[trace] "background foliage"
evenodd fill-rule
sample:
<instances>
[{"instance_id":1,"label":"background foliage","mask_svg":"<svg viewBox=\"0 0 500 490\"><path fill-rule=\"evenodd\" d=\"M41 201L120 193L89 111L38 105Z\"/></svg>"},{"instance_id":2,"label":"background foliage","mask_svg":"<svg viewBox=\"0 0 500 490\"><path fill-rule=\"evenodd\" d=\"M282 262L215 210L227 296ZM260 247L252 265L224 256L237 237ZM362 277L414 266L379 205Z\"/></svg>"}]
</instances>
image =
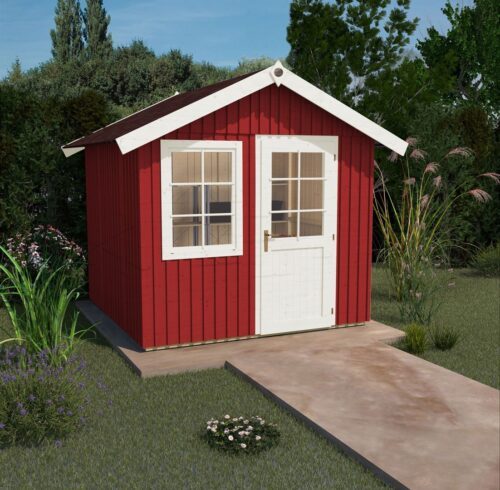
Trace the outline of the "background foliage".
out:
<instances>
[{"instance_id":1,"label":"background foliage","mask_svg":"<svg viewBox=\"0 0 500 490\"><path fill-rule=\"evenodd\" d=\"M468 146L475 151L475 159L451 162L442 170L446 179L457 184L473 175L489 171L499 171L498 112L498 65L500 4L494 0L475 0L472 6L459 8L447 1L442 9L451 25L445 34L432 26L417 44L418 51L409 49L409 37L418 27L418 19L408 18L410 0L398 0L395 5L388 0L292 0L290 8L290 22L287 34L290 50L287 62L294 71L402 137L414 136L433 160L453 146ZM28 231L38 224L53 224L85 247L86 239L84 174L81 154L65 159L60 150L61 145L175 93L190 90L240 74L269 66L274 60L264 57L252 60L242 60L236 68L218 67L206 62L195 62L190 55L173 48L158 56L139 39L126 46L113 46L109 29L111 20L101 0L87 0L83 9L78 0L58 0L55 12L52 59L24 72L18 59L0 85L0 243L17 232ZM485 183L495 200L487 206L456 205L446 224L459 240L481 247L497 242L500 236L499 189ZM400 184L400 169L396 164L383 163L389 191ZM453 258L459 264L469 260L470 252L456 251ZM376 158L385 161L382 148Z\"/></svg>"}]
</instances>

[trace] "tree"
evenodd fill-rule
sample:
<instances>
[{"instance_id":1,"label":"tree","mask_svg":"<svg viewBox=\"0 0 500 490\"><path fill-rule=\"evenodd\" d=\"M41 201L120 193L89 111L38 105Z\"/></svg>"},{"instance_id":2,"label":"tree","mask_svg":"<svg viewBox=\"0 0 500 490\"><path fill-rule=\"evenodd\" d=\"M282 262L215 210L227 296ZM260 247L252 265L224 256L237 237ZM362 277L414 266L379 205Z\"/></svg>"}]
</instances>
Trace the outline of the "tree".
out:
<instances>
[{"instance_id":1,"label":"tree","mask_svg":"<svg viewBox=\"0 0 500 490\"><path fill-rule=\"evenodd\" d=\"M287 30L287 38L291 48L287 61L296 73L340 100L347 102L357 102L362 94L365 80L369 77L376 77L379 72L395 65L402 56L410 36L415 29L419 19L408 20L407 15L411 0L397 0L397 7L387 11L390 0L359 0L355 3L351 0L335 0L331 3L320 0L293 0L290 9L290 23Z\"/></svg>"},{"instance_id":2,"label":"tree","mask_svg":"<svg viewBox=\"0 0 500 490\"><path fill-rule=\"evenodd\" d=\"M110 17L104 8L102 0L87 0L86 8L83 15L84 25L83 34L86 45L86 52L88 57L92 58L100 56L106 56L110 54L112 50L112 41L111 36L108 32Z\"/></svg>"},{"instance_id":3,"label":"tree","mask_svg":"<svg viewBox=\"0 0 500 490\"><path fill-rule=\"evenodd\" d=\"M83 49L82 30L82 14L79 2L78 0L58 0L55 11L55 28L50 31L52 42L52 54L55 60L59 62L64 63L77 58L81 55Z\"/></svg>"},{"instance_id":4,"label":"tree","mask_svg":"<svg viewBox=\"0 0 500 490\"><path fill-rule=\"evenodd\" d=\"M21 64L19 58L16 57L16 58L13 64L12 62L11 68L7 75L6 80L9 84L15 85L21 82L23 75Z\"/></svg>"},{"instance_id":5,"label":"tree","mask_svg":"<svg viewBox=\"0 0 500 490\"><path fill-rule=\"evenodd\" d=\"M494 114L498 109L500 102L500 91L498 81L498 75L500 71L500 59L498 55L500 48L500 3L496 0L475 0L474 6L455 7L448 0L442 10L450 22L450 29L444 34L440 34L434 26L427 30L427 37L423 40L418 42L417 46L427 66L435 79L440 79L443 87L443 94L453 101L459 99L480 103L489 108L489 113Z\"/></svg>"}]
</instances>

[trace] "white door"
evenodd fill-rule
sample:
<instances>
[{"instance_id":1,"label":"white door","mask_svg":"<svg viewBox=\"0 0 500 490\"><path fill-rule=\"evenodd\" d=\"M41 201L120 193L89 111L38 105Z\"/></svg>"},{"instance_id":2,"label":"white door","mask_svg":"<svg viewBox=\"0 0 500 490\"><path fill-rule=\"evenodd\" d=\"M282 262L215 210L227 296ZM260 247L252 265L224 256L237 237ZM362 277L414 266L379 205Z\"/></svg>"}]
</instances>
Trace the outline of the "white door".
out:
<instances>
[{"instance_id":1,"label":"white door","mask_svg":"<svg viewBox=\"0 0 500 490\"><path fill-rule=\"evenodd\" d=\"M334 325L335 271L335 243L337 196L337 158L338 138L330 136L256 136L256 301L256 332L263 335L328 327Z\"/></svg>"}]
</instances>

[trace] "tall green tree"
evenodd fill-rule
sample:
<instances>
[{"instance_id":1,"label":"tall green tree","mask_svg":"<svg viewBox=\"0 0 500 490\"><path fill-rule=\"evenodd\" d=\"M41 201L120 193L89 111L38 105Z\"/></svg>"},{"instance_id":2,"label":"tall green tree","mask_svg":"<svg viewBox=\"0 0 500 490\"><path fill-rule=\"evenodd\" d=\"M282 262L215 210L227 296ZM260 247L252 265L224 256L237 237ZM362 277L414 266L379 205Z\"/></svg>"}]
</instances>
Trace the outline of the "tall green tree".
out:
<instances>
[{"instance_id":1,"label":"tall green tree","mask_svg":"<svg viewBox=\"0 0 500 490\"><path fill-rule=\"evenodd\" d=\"M408 20L409 0L397 0L397 6L388 10L391 0L336 0L329 2L318 0L293 0L290 9L290 23L287 30L287 39L291 47L287 61L295 72L338 99L347 102L357 101L362 95L366 78L375 76L383 70L395 65L402 56L409 41L409 37L415 30L418 19Z\"/></svg>"},{"instance_id":2,"label":"tall green tree","mask_svg":"<svg viewBox=\"0 0 500 490\"><path fill-rule=\"evenodd\" d=\"M429 28L425 39L416 44L427 66L432 73L433 78L441 80L444 95L453 100L466 100L482 104L489 108L490 114L496 113L500 104L500 89L498 79L500 72L500 2L496 0L475 0L472 6L455 6L448 0L442 10L451 25L446 33L442 34L434 27Z\"/></svg>"},{"instance_id":3,"label":"tall green tree","mask_svg":"<svg viewBox=\"0 0 500 490\"><path fill-rule=\"evenodd\" d=\"M81 55L83 49L82 28L82 15L79 0L58 0L55 10L55 28L50 31L52 42L52 54L55 60L59 62L64 63L77 58Z\"/></svg>"},{"instance_id":4,"label":"tall green tree","mask_svg":"<svg viewBox=\"0 0 500 490\"><path fill-rule=\"evenodd\" d=\"M87 0L83 16L84 24L83 34L86 45L86 52L89 58L101 56L106 56L110 54L112 50L112 40L111 36L108 32L108 28L110 23L110 17L107 13L103 5L103 0Z\"/></svg>"}]
</instances>

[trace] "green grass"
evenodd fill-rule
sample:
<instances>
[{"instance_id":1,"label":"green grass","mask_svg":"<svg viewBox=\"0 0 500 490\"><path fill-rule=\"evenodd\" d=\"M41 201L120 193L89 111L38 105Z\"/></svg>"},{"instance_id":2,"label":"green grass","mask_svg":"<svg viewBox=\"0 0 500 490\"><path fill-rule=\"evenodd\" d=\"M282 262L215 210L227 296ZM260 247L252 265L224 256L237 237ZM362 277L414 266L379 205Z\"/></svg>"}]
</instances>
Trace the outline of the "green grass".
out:
<instances>
[{"instance_id":1,"label":"green grass","mask_svg":"<svg viewBox=\"0 0 500 490\"><path fill-rule=\"evenodd\" d=\"M443 286L441 294L436 299L442 304L436 316L436 321L446 325L453 325L460 333L460 340L450 351L443 351L430 347L421 357L429 361L496 388L500 388L499 377L500 342L500 278L483 277L466 270L456 270L451 272L445 271L440 272L439 277ZM373 268L372 318L398 328L402 328L397 304L391 296L387 271L380 267Z\"/></svg>"},{"instance_id":2,"label":"green grass","mask_svg":"<svg viewBox=\"0 0 500 490\"><path fill-rule=\"evenodd\" d=\"M292 489L317 488L361 489L386 488L377 478L267 399L247 383L223 369L206 370L201 372L161 377L143 380L137 377L117 354L102 342L86 340L80 345L81 354L87 359L91 369L110 389L105 395L114 402L84 430L63 441L63 446L58 448L52 443L36 448L15 447L0 451L0 489L52 488L168 488L179 489L288 488ZM280 445L261 454L232 456L210 448L200 436L210 418L228 413L236 415L255 414L278 424L281 434ZM6 319L4 312L0 311L0 321Z\"/></svg>"},{"instance_id":3,"label":"green grass","mask_svg":"<svg viewBox=\"0 0 500 490\"><path fill-rule=\"evenodd\" d=\"M201 488L205 489L240 488L323 488L368 489L385 487L377 478L267 399L250 385L222 369L142 380L137 377L114 351L98 339L84 341L79 348L93 372L109 386L106 396L113 401L111 407L95 417L87 428L65 440L59 449L53 443L37 448L11 448L0 452L0 488ZM457 286L446 290L439 319L455 324L462 332L461 341L449 352L429 350L422 357L493 386L498 386L499 280L471 276L464 272L456 272L453 279ZM282 433L280 444L267 452L251 456L230 456L209 448L199 435L209 417L226 414L256 414L277 423ZM376 268L374 272L373 317L390 325L399 326L397 305L391 300L384 271ZM0 310L0 322L6 322L6 313Z\"/></svg>"}]
</instances>

